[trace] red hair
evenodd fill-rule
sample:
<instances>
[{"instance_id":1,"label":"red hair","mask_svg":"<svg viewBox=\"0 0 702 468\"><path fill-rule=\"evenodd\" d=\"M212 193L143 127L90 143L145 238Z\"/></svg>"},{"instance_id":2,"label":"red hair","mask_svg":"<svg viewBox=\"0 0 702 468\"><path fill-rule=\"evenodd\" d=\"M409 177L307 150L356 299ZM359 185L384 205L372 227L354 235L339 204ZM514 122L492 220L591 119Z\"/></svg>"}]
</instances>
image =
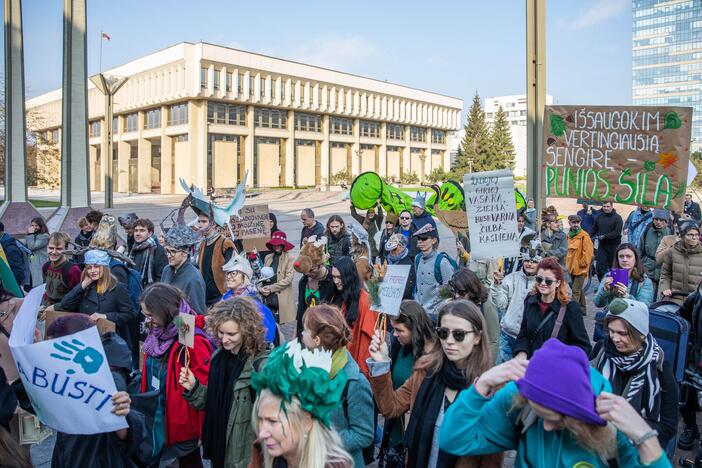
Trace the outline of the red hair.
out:
<instances>
[{"instance_id":1,"label":"red hair","mask_svg":"<svg viewBox=\"0 0 702 468\"><path fill-rule=\"evenodd\" d=\"M540 270L547 270L552 272L554 276L560 283L556 292L556 297L562 305L567 304L570 300L568 293L568 287L564 279L564 272L563 268L555 257L548 257L541 260L537 266L537 275ZM536 283L531 292L532 295L539 294Z\"/></svg>"},{"instance_id":2,"label":"red hair","mask_svg":"<svg viewBox=\"0 0 702 468\"><path fill-rule=\"evenodd\" d=\"M341 311L338 307L327 304L321 304L321 305L309 308L304 314L304 325L311 333L313 337L319 337L321 347L332 352L347 345L350 341L351 337L351 331Z\"/></svg>"}]
</instances>

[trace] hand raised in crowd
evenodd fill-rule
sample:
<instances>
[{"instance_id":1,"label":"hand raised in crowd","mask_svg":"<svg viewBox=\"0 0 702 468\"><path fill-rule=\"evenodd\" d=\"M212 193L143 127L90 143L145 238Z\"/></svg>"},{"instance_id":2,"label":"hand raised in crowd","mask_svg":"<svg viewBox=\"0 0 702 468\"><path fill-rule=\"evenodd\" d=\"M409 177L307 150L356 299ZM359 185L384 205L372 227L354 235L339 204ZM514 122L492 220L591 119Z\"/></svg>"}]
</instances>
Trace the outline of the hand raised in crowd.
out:
<instances>
[{"instance_id":1,"label":"hand raised in crowd","mask_svg":"<svg viewBox=\"0 0 702 468\"><path fill-rule=\"evenodd\" d=\"M389 361L389 352L388 348L387 343L379 330L375 330L369 348L369 352L370 356L374 361L378 362Z\"/></svg>"},{"instance_id":2,"label":"hand raised in crowd","mask_svg":"<svg viewBox=\"0 0 702 468\"><path fill-rule=\"evenodd\" d=\"M637 412L624 397L607 392L601 392L596 401L596 410L600 416L605 420L612 423L615 427L632 441L636 441L651 431L651 428L638 411ZM644 463L649 463L661 456L662 449L656 437L651 437L638 447L640 460Z\"/></svg>"},{"instance_id":3,"label":"hand raised in crowd","mask_svg":"<svg viewBox=\"0 0 702 468\"><path fill-rule=\"evenodd\" d=\"M498 270L493 273L493 280L496 285L501 285L501 284L504 279L504 273L502 270Z\"/></svg>"},{"instance_id":4,"label":"hand raised in crowd","mask_svg":"<svg viewBox=\"0 0 702 468\"><path fill-rule=\"evenodd\" d=\"M127 416L130 411L131 400L128 393L124 391L119 391L114 393L112 397L113 409L110 411L114 414L118 416Z\"/></svg>"},{"instance_id":5,"label":"hand raised in crowd","mask_svg":"<svg viewBox=\"0 0 702 468\"><path fill-rule=\"evenodd\" d=\"M188 391L192 390L197 382L196 378L190 369L186 368L187 367L182 367L180 372L179 381L180 385Z\"/></svg>"},{"instance_id":6,"label":"hand raised in crowd","mask_svg":"<svg viewBox=\"0 0 702 468\"><path fill-rule=\"evenodd\" d=\"M605 291L609 292L610 290L610 288L613 282L613 278L608 276L609 277L604 278L603 283L603 287Z\"/></svg>"},{"instance_id":7,"label":"hand raised in crowd","mask_svg":"<svg viewBox=\"0 0 702 468\"><path fill-rule=\"evenodd\" d=\"M627 286L621 283L617 282L610 286L610 289L611 293L619 297L625 297L628 295L628 291Z\"/></svg>"},{"instance_id":8,"label":"hand raised in crowd","mask_svg":"<svg viewBox=\"0 0 702 468\"><path fill-rule=\"evenodd\" d=\"M97 323L97 321L101 319L106 320L107 318L105 314L98 313L94 313L90 315L89 318L92 323Z\"/></svg>"},{"instance_id":9,"label":"hand raised in crowd","mask_svg":"<svg viewBox=\"0 0 702 468\"><path fill-rule=\"evenodd\" d=\"M81 286L84 290L86 289L93 283L93 279L88 275L81 281Z\"/></svg>"},{"instance_id":10,"label":"hand raised in crowd","mask_svg":"<svg viewBox=\"0 0 702 468\"><path fill-rule=\"evenodd\" d=\"M520 379L524 376L528 365L528 360L517 357L494 367L483 373L474 384L477 392L486 398L490 397L506 383Z\"/></svg>"}]
</instances>

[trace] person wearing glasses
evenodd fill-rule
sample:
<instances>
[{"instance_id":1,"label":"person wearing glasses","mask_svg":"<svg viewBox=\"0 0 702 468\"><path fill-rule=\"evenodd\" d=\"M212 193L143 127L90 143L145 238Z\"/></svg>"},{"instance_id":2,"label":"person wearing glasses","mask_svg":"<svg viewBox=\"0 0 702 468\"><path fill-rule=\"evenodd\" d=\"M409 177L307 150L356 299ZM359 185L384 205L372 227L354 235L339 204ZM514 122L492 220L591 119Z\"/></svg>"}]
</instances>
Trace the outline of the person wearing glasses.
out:
<instances>
[{"instance_id":1,"label":"person wearing glasses","mask_svg":"<svg viewBox=\"0 0 702 468\"><path fill-rule=\"evenodd\" d=\"M414 257L418 253L417 240L411 235L415 232L412 223L413 218L411 212L407 210L403 210L399 215L398 219L399 221L398 231L406 238L408 247L410 252L410 256Z\"/></svg>"},{"instance_id":2,"label":"person wearing glasses","mask_svg":"<svg viewBox=\"0 0 702 468\"><path fill-rule=\"evenodd\" d=\"M490 368L491 358L483 315L475 304L466 300L455 300L443 304L440 309L436 331L438 338L431 350L415 362L412 375L395 391L390 371L391 363L385 337L376 329L369 348L370 357L367 362L369 367L371 387L380 412L387 419L396 418L410 413L404 439L408 449L406 466L411 467L463 466L502 467L502 453L484 456L457 457L450 455L439 448L438 435L445 413L458 396L471 385L474 380Z\"/></svg>"},{"instance_id":3,"label":"person wearing glasses","mask_svg":"<svg viewBox=\"0 0 702 468\"><path fill-rule=\"evenodd\" d=\"M556 338L565 344L580 347L588 356L591 351L591 345L585 327L581 310L578 302L570 300L563 269L555 258L549 257L539 261L535 278L535 286L524 301L524 310L519 334L513 346L513 355L518 358L528 358L550 338Z\"/></svg>"},{"instance_id":4,"label":"person wearing glasses","mask_svg":"<svg viewBox=\"0 0 702 468\"><path fill-rule=\"evenodd\" d=\"M175 225L169 229L164 239L166 253L168 264L164 267L161 277L161 282L172 285L183 291L190 305L196 313L202 315L206 314L205 295L205 283L201 274L190 260L192 249L197 240L195 233L185 225Z\"/></svg>"},{"instance_id":5,"label":"person wearing glasses","mask_svg":"<svg viewBox=\"0 0 702 468\"><path fill-rule=\"evenodd\" d=\"M662 298L681 304L685 298L681 296L673 296L673 291L679 291L686 294L694 292L702 279L702 246L700 242L700 228L697 221L691 220L681 224L679 229L681 240L677 241L671 249L667 251L662 263L659 285L659 291Z\"/></svg>"},{"instance_id":6,"label":"person wearing glasses","mask_svg":"<svg viewBox=\"0 0 702 468\"><path fill-rule=\"evenodd\" d=\"M497 364L510 360L512 356L512 348L520 329L524 310L524 300L535 284L535 277L538 264L541 260L541 251L538 245L533 246L521 248L521 269L505 276L499 270L493 274L493 281L490 287L490 297L498 309L505 312L500 321L499 352L497 358Z\"/></svg>"}]
</instances>

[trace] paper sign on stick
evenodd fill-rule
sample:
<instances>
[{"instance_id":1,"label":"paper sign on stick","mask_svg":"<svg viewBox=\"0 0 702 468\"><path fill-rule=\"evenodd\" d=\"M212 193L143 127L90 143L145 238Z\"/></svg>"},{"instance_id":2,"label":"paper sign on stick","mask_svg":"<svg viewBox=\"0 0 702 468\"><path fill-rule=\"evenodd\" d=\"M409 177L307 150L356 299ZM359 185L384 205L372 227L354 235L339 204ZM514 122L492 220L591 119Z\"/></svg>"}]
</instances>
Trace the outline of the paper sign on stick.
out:
<instances>
[{"instance_id":1,"label":"paper sign on stick","mask_svg":"<svg viewBox=\"0 0 702 468\"><path fill-rule=\"evenodd\" d=\"M405 287L410 271L411 265L388 265L387 270L380 285L380 292L379 292L381 303L379 307L374 305L370 307L373 311L384 313L392 317L398 316L401 302L403 298Z\"/></svg>"},{"instance_id":2,"label":"paper sign on stick","mask_svg":"<svg viewBox=\"0 0 702 468\"><path fill-rule=\"evenodd\" d=\"M195 315L188 314L184 313L179 313L178 330L178 339L179 343L187 347L192 348L194 347L195 321Z\"/></svg>"},{"instance_id":3,"label":"paper sign on stick","mask_svg":"<svg viewBox=\"0 0 702 468\"><path fill-rule=\"evenodd\" d=\"M128 427L126 420L111 413L112 407L111 398L116 389L97 328L93 327L64 337L33 343L33 335L44 287L33 288L25 299L15 320L9 343L21 379L37 415L43 423L58 431L70 434L91 434L109 432Z\"/></svg>"},{"instance_id":4,"label":"paper sign on stick","mask_svg":"<svg viewBox=\"0 0 702 468\"><path fill-rule=\"evenodd\" d=\"M466 174L463 179L471 248L471 259L482 260L503 257L516 257L519 253L519 236L516 218L516 206L513 175L509 169Z\"/></svg>"}]
</instances>

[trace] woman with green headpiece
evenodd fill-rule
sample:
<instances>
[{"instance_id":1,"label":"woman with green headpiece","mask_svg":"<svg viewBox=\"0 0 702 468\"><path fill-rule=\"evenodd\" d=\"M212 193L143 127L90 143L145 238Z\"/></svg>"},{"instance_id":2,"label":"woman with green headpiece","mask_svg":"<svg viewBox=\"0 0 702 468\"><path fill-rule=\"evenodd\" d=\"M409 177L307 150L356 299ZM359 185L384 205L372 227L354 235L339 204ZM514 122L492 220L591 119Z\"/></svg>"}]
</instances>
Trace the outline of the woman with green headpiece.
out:
<instances>
[{"instance_id":1,"label":"woman with green headpiece","mask_svg":"<svg viewBox=\"0 0 702 468\"><path fill-rule=\"evenodd\" d=\"M332 353L328 351L303 349L299 341L295 340L274 350L263 369L253 374L251 382L258 395L253 412L253 424L258 439L254 446L250 468L270 468L277 467L300 468L352 468L353 459L344 449L338 433L331 428L330 415L339 405L347 380L345 372L339 373L332 377Z\"/></svg>"}]
</instances>

